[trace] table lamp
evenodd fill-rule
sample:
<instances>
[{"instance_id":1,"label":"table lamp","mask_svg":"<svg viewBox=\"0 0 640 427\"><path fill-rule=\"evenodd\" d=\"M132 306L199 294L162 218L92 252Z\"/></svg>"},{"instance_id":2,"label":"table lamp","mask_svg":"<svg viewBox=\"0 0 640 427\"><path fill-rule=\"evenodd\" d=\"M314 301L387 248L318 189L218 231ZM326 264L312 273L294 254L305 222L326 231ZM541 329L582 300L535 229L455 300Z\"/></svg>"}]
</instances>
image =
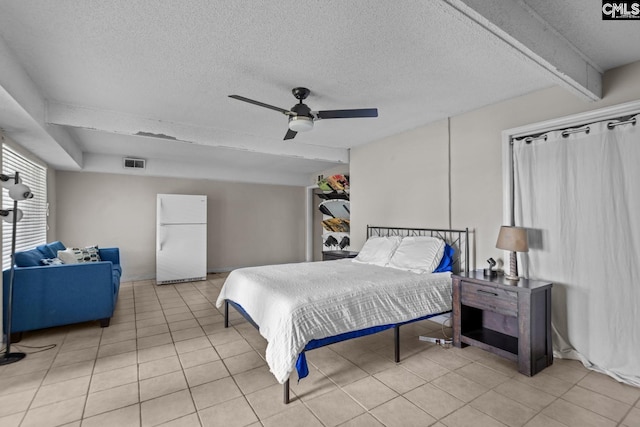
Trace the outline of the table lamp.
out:
<instances>
[{"instance_id":1,"label":"table lamp","mask_svg":"<svg viewBox=\"0 0 640 427\"><path fill-rule=\"evenodd\" d=\"M504 276L507 279L513 281L518 281L519 279L518 274L516 252L528 252L528 247L527 232L525 228L512 226L501 226L496 245L497 248L510 251L510 263L509 274Z\"/></svg>"}]
</instances>

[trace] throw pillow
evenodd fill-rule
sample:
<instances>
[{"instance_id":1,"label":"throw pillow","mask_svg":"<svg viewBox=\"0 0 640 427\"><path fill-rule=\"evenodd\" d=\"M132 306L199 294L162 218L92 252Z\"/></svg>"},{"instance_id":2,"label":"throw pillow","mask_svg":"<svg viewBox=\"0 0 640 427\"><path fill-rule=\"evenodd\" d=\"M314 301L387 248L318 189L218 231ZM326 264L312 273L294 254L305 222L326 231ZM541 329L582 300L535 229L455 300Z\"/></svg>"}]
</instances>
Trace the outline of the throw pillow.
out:
<instances>
[{"instance_id":1,"label":"throw pillow","mask_svg":"<svg viewBox=\"0 0 640 427\"><path fill-rule=\"evenodd\" d=\"M83 257L83 262L96 262L101 261L101 259L99 255L99 251L98 246L89 246L91 247L86 247L82 249L79 249L82 251Z\"/></svg>"},{"instance_id":2,"label":"throw pillow","mask_svg":"<svg viewBox=\"0 0 640 427\"><path fill-rule=\"evenodd\" d=\"M64 250L67 248L66 247L63 243L59 241L54 241L56 242L49 243L46 245L50 250L53 254L54 258L57 253L58 250Z\"/></svg>"},{"instance_id":3,"label":"throw pillow","mask_svg":"<svg viewBox=\"0 0 640 427\"><path fill-rule=\"evenodd\" d=\"M96 262L101 261L98 250L98 246L90 246L92 247L80 248L69 248L62 251L58 251L58 258L60 258L64 264L70 264L88 262Z\"/></svg>"},{"instance_id":4,"label":"throw pillow","mask_svg":"<svg viewBox=\"0 0 640 427\"><path fill-rule=\"evenodd\" d=\"M46 244L42 245L40 245L35 248L40 251L47 259L51 259L56 257L56 252L55 252Z\"/></svg>"},{"instance_id":5,"label":"throw pillow","mask_svg":"<svg viewBox=\"0 0 640 427\"><path fill-rule=\"evenodd\" d=\"M25 267L40 266L40 260L44 257L43 253L36 249L33 249L25 251L15 253L15 262L16 266L21 267Z\"/></svg>"},{"instance_id":6,"label":"throw pillow","mask_svg":"<svg viewBox=\"0 0 640 427\"><path fill-rule=\"evenodd\" d=\"M64 264L73 264L78 263L78 260L73 249L74 248L69 248L64 250L60 250L57 252L57 256L63 263Z\"/></svg>"},{"instance_id":7,"label":"throw pillow","mask_svg":"<svg viewBox=\"0 0 640 427\"><path fill-rule=\"evenodd\" d=\"M58 258L44 258L46 259L41 259L40 261L42 265L59 265L63 264L62 260Z\"/></svg>"}]
</instances>

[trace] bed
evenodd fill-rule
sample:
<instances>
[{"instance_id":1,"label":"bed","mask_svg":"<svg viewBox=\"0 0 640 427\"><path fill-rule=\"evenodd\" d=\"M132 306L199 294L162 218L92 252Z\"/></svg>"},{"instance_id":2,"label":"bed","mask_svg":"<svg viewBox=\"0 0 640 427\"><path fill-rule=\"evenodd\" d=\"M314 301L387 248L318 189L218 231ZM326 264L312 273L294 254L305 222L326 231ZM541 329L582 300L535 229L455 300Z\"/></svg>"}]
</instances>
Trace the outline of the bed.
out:
<instances>
[{"instance_id":1,"label":"bed","mask_svg":"<svg viewBox=\"0 0 640 427\"><path fill-rule=\"evenodd\" d=\"M308 374L305 352L326 345L394 328L395 361L399 363L399 330L400 326L451 311L451 272L468 271L468 229L460 230L367 226L367 241L357 258L320 262L307 262L243 268L232 271L223 285L216 304L219 308L224 306L225 328L229 326L229 306L233 307L254 326L267 341L266 360L277 381L284 385L284 402L289 403L289 376L296 370L300 380ZM413 259L417 249L421 255L420 261Z\"/></svg>"}]
</instances>

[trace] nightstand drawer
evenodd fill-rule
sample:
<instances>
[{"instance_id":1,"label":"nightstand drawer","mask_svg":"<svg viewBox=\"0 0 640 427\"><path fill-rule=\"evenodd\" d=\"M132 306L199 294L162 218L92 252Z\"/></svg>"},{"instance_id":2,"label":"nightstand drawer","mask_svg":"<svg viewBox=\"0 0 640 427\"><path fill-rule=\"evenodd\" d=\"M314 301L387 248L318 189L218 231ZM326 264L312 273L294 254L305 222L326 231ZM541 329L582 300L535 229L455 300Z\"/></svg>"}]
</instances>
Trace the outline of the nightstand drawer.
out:
<instances>
[{"instance_id":1,"label":"nightstand drawer","mask_svg":"<svg viewBox=\"0 0 640 427\"><path fill-rule=\"evenodd\" d=\"M508 291L503 289L473 284L466 281L461 289L461 303L465 305L488 310L511 316L517 316L518 310L518 297L517 292Z\"/></svg>"}]
</instances>

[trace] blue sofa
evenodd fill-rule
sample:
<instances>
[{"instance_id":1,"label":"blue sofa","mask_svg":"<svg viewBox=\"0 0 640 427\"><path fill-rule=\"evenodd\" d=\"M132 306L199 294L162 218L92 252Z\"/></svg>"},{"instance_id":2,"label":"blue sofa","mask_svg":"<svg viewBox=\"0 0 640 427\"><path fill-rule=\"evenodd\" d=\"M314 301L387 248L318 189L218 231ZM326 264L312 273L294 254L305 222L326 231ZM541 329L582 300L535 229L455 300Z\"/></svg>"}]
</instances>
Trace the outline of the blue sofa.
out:
<instances>
[{"instance_id":1,"label":"blue sofa","mask_svg":"<svg viewBox=\"0 0 640 427\"><path fill-rule=\"evenodd\" d=\"M84 262L75 264L43 265L43 260L56 258L58 250L66 249L62 242L53 242L30 250L15 253L15 273L13 295L13 309L11 333L16 334L27 331L88 321L99 320L102 327L107 327L114 312L120 285L121 269L118 248L99 248L100 262ZM10 275L10 268L3 272L3 309L5 333L7 326L7 309Z\"/></svg>"}]
</instances>

